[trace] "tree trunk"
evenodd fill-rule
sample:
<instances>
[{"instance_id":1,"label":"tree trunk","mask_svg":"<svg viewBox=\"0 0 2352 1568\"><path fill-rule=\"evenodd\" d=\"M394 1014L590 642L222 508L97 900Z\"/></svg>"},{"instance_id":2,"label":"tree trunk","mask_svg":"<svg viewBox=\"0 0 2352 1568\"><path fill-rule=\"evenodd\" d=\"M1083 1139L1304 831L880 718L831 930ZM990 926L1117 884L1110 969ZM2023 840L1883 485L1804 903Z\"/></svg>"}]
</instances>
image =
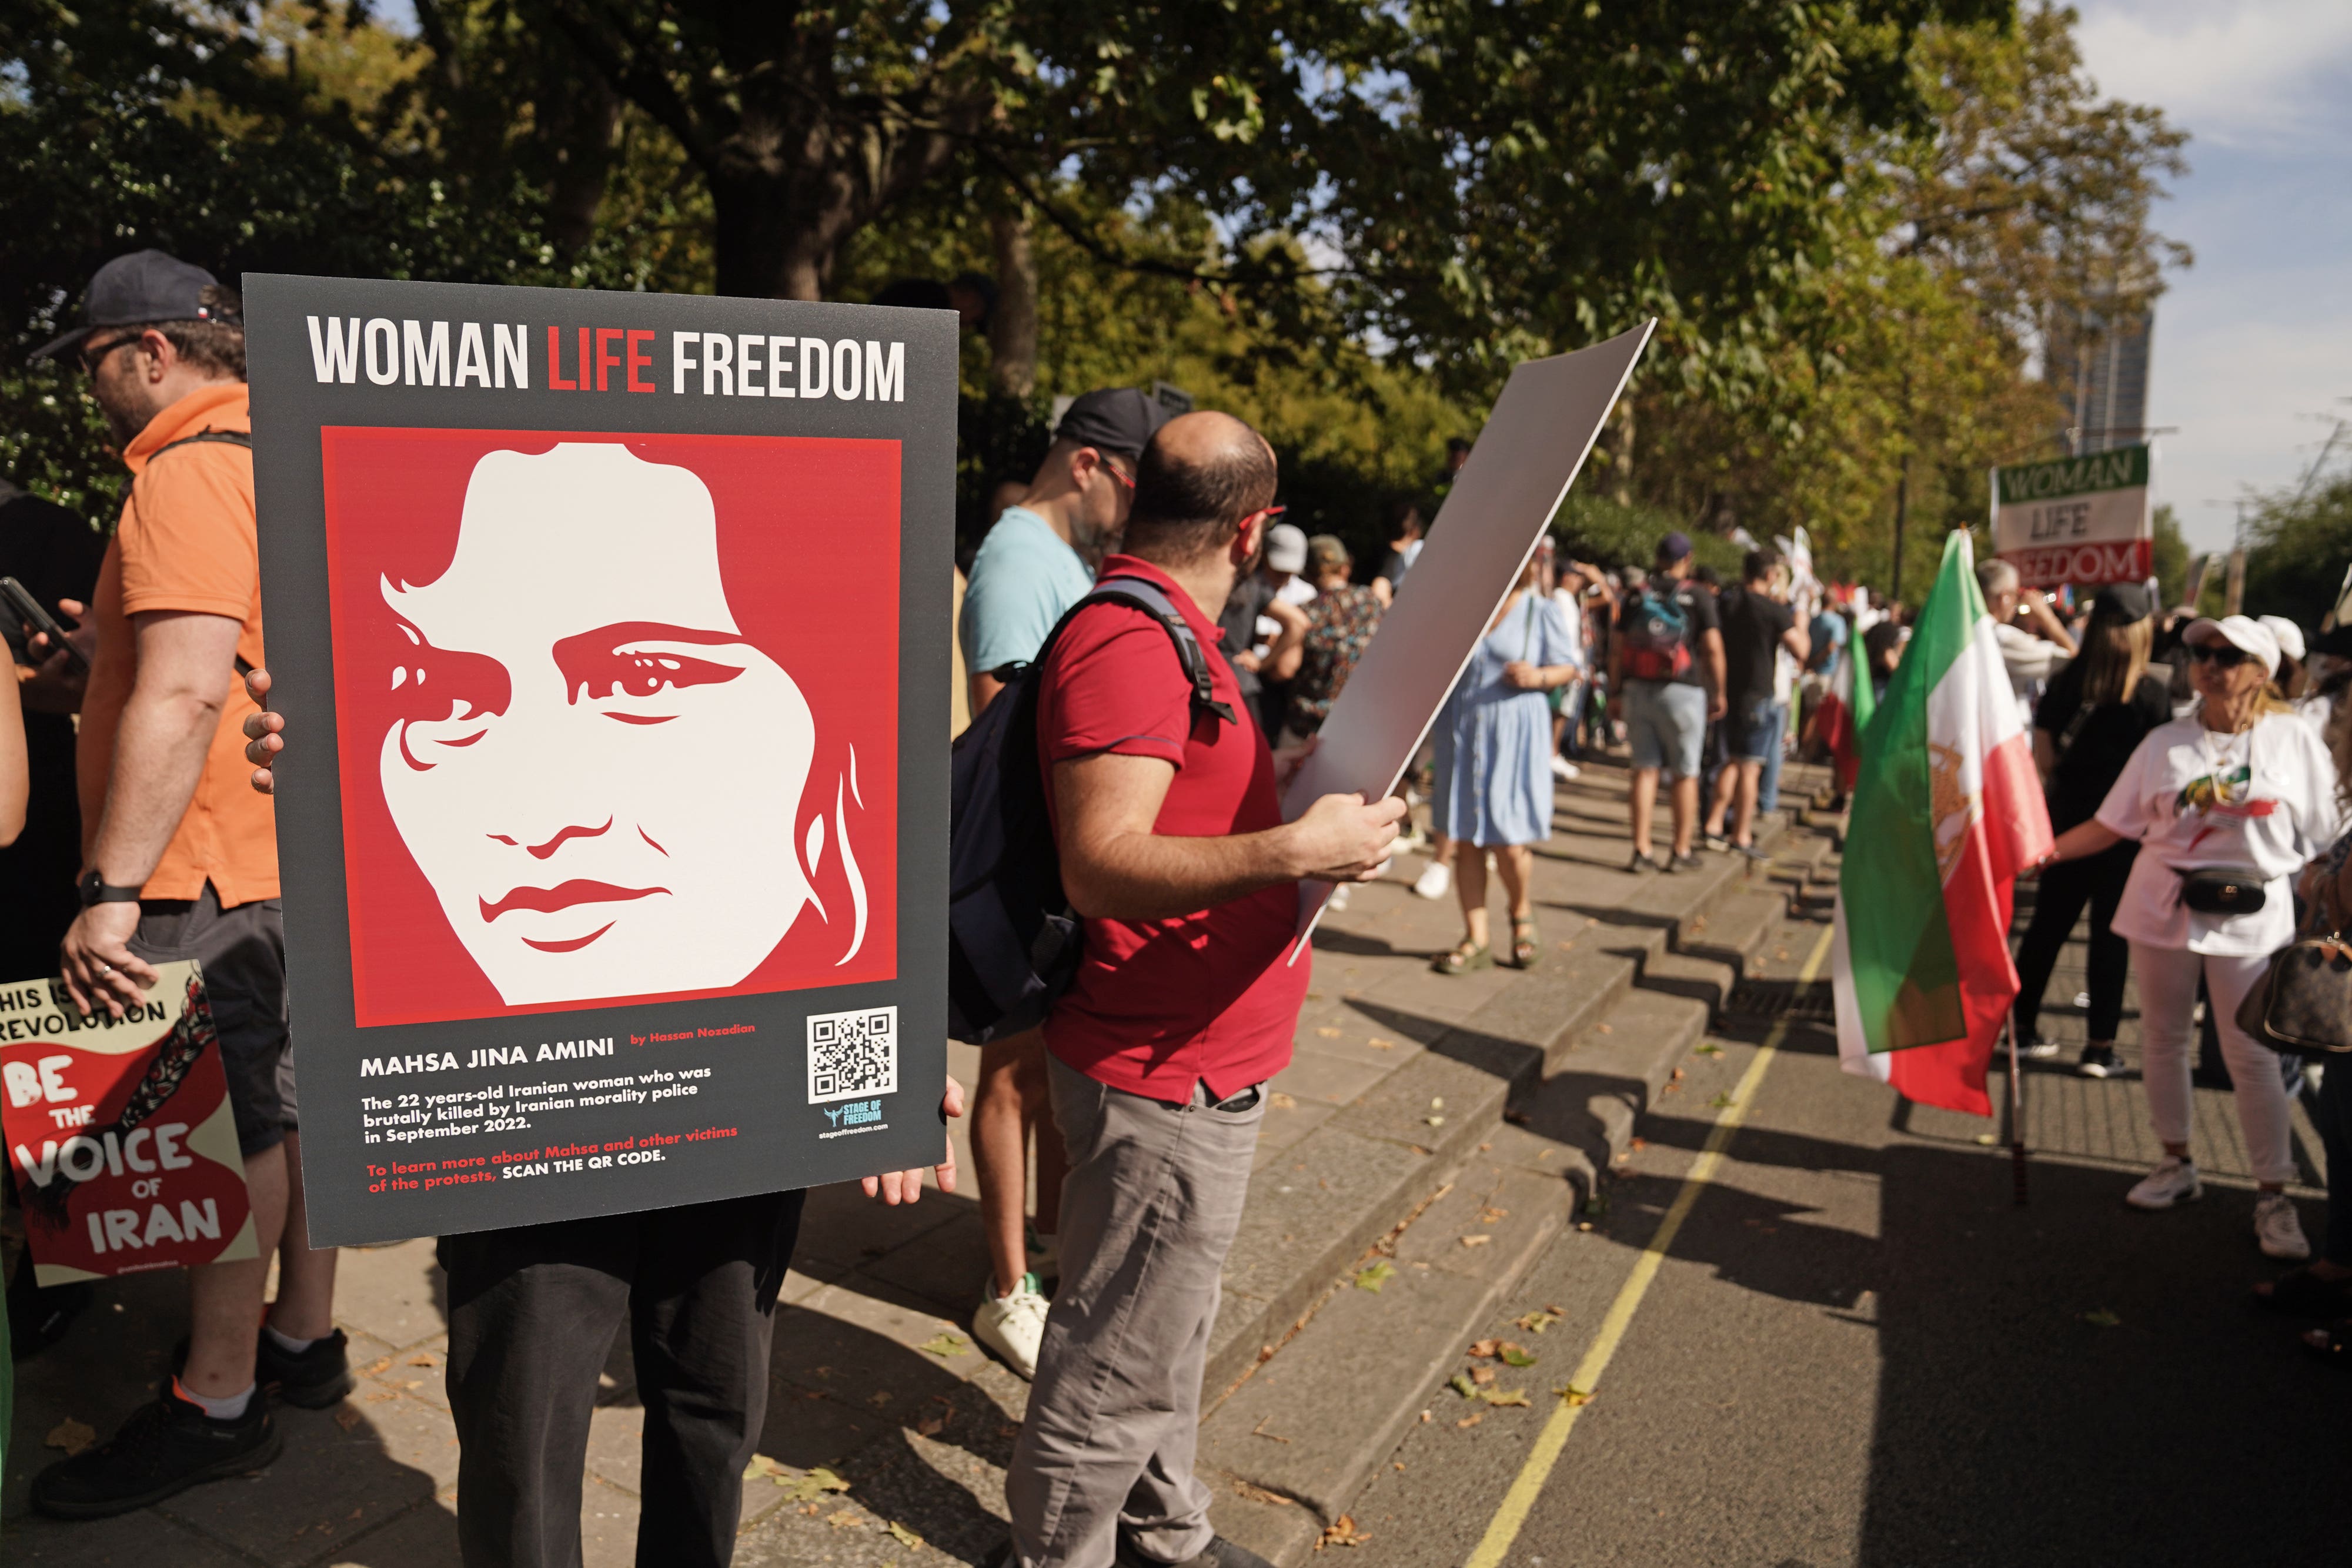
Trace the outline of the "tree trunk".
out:
<instances>
[{"instance_id":1,"label":"tree trunk","mask_svg":"<svg viewBox=\"0 0 2352 1568\"><path fill-rule=\"evenodd\" d=\"M1037 276L1026 213L1001 213L991 217L991 230L995 259L998 298L987 329L991 351L990 388L995 394L1026 400L1035 391L1038 335Z\"/></svg>"},{"instance_id":2,"label":"tree trunk","mask_svg":"<svg viewBox=\"0 0 2352 1568\"><path fill-rule=\"evenodd\" d=\"M595 220L617 155L621 101L601 76L592 70L567 72L561 85L563 107L550 118L550 132L560 143L555 152L556 172L551 192L549 235L560 251L568 256L581 251L593 236Z\"/></svg>"}]
</instances>

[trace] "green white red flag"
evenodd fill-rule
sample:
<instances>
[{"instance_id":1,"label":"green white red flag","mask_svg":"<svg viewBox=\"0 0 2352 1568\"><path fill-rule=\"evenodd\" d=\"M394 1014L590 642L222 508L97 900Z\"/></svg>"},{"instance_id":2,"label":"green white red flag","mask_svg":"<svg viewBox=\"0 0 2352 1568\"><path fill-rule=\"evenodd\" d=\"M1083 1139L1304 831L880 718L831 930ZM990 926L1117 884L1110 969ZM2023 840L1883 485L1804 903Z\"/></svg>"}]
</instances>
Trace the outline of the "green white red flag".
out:
<instances>
[{"instance_id":1,"label":"green white red flag","mask_svg":"<svg viewBox=\"0 0 2352 1568\"><path fill-rule=\"evenodd\" d=\"M1859 635L1842 650L1812 720L1814 737L1832 755L1839 791L1851 794L1858 779L1861 737L1870 722L1874 708L1871 682L1863 664L1865 654Z\"/></svg>"},{"instance_id":2,"label":"green white red flag","mask_svg":"<svg viewBox=\"0 0 2352 1568\"><path fill-rule=\"evenodd\" d=\"M2014 878L2049 851L2052 832L2029 743L1974 572L1970 538L1965 530L1949 535L1939 575L1900 663L1864 735L1836 909L1833 981L1842 1064L1848 1071L1888 1082L1912 1101L1990 1116L1985 1077L1996 1038L2019 987L2007 939Z\"/></svg>"}]
</instances>

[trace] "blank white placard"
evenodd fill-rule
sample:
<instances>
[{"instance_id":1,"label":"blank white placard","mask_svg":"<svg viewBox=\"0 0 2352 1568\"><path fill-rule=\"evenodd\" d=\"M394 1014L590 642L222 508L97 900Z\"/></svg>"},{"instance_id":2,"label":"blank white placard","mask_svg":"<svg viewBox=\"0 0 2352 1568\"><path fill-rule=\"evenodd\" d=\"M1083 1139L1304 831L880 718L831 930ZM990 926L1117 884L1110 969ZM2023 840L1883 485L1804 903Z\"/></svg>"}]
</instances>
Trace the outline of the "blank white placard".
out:
<instances>
[{"instance_id":1,"label":"blank white placard","mask_svg":"<svg viewBox=\"0 0 2352 1568\"><path fill-rule=\"evenodd\" d=\"M1319 732L1319 744L1284 793L1285 820L1294 820L1323 794L1357 792L1372 800L1392 792L1583 464L1656 323L1653 320L1606 341L1568 355L1522 362L1514 371L1429 530L1404 589L1383 618ZM1299 938L1290 956L1294 963L1331 891L1329 883L1301 883Z\"/></svg>"}]
</instances>

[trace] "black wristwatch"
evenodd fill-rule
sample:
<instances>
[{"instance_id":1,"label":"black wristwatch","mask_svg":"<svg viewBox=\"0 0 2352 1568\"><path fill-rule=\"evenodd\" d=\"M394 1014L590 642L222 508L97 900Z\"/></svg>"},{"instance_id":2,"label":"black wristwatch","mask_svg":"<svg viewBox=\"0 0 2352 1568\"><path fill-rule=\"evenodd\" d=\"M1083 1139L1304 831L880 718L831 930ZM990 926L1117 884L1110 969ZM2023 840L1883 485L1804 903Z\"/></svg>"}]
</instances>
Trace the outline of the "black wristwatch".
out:
<instances>
[{"instance_id":1,"label":"black wristwatch","mask_svg":"<svg viewBox=\"0 0 2352 1568\"><path fill-rule=\"evenodd\" d=\"M106 903L137 903L142 894L140 887L127 887L106 884L99 869L92 868L84 874L79 884L80 905L86 909L95 904Z\"/></svg>"}]
</instances>

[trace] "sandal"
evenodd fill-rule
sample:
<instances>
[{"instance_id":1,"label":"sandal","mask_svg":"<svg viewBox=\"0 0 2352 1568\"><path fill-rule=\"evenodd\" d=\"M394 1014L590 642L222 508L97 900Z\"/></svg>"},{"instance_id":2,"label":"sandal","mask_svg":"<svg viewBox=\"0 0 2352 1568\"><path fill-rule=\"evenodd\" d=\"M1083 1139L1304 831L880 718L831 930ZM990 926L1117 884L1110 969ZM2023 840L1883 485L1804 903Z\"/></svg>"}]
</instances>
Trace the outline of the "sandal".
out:
<instances>
[{"instance_id":1,"label":"sandal","mask_svg":"<svg viewBox=\"0 0 2352 1568\"><path fill-rule=\"evenodd\" d=\"M1441 975L1458 976L1473 971L1492 968L1495 963L1494 954L1489 946L1465 940L1454 948L1433 958L1431 968Z\"/></svg>"},{"instance_id":2,"label":"sandal","mask_svg":"<svg viewBox=\"0 0 2352 1568\"><path fill-rule=\"evenodd\" d=\"M2352 1276L2336 1280L2323 1279L2306 1265L2288 1271L2264 1288L2258 1284L2252 1292L2257 1304L2266 1310L2295 1315L2324 1318L2343 1316L2352 1312Z\"/></svg>"},{"instance_id":3,"label":"sandal","mask_svg":"<svg viewBox=\"0 0 2352 1568\"><path fill-rule=\"evenodd\" d=\"M1538 955L1538 935L1535 920L1531 917L1513 917L1511 924L1513 932L1512 956L1516 967L1524 969L1530 967Z\"/></svg>"}]
</instances>

